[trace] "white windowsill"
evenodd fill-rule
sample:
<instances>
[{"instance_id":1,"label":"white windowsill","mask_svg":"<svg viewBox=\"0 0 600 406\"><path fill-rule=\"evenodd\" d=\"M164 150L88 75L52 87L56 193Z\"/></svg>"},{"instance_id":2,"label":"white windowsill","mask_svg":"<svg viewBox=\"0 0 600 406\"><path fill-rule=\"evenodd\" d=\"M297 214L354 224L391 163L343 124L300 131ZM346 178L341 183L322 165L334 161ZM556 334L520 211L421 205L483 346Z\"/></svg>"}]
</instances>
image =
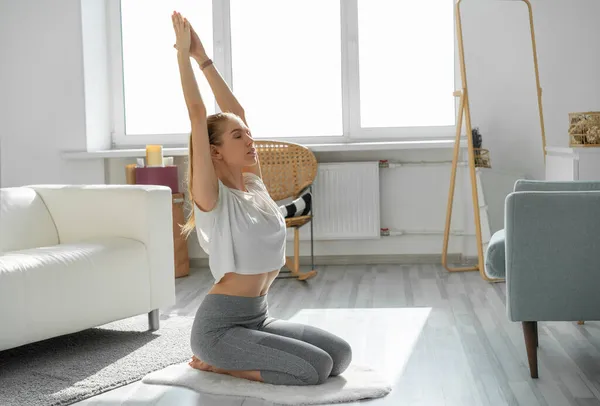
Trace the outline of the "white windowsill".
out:
<instances>
[{"instance_id":1,"label":"white windowsill","mask_svg":"<svg viewBox=\"0 0 600 406\"><path fill-rule=\"evenodd\" d=\"M327 144L303 144L314 152L371 151L385 150L432 149L445 149L454 147L454 140L422 140L420 141L396 141L374 142L335 143ZM90 151L64 151L61 155L68 160L102 159L133 158L145 157L145 148L137 148L135 149L121 149ZM188 156L188 147L173 148L165 147L163 150L163 156ZM461 148L467 147L464 139L461 143Z\"/></svg>"}]
</instances>

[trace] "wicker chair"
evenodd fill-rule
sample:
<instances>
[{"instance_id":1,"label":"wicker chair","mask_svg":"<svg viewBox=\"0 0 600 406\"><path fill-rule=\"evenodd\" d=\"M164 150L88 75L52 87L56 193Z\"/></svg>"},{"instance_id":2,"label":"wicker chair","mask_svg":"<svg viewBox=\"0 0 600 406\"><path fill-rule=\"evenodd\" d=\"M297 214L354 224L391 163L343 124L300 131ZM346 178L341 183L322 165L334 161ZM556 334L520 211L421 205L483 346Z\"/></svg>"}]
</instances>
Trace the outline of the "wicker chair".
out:
<instances>
[{"instance_id":1,"label":"wicker chair","mask_svg":"<svg viewBox=\"0 0 600 406\"><path fill-rule=\"evenodd\" d=\"M312 190L312 185L317 173L317 162L316 158L310 149L294 143L268 140L258 140L253 142L258 154L263 180L272 199L277 202L290 198L296 199L307 189ZM286 257L286 265L292 276L300 280L305 280L314 276L318 273L314 268L313 225L312 221L314 205L309 215L290 218L286 219L287 228L294 228L294 258ZM299 231L301 227L310 223L311 249L311 270L307 272L300 272L299 256L300 240Z\"/></svg>"}]
</instances>

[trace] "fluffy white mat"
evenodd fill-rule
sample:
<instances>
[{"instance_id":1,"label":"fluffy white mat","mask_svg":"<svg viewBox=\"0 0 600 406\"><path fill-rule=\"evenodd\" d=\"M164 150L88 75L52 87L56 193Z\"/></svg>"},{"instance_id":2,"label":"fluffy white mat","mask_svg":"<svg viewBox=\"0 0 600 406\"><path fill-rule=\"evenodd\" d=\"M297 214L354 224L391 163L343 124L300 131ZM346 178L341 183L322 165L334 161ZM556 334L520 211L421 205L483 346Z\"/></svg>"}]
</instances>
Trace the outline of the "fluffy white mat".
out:
<instances>
[{"instance_id":1,"label":"fluffy white mat","mask_svg":"<svg viewBox=\"0 0 600 406\"><path fill-rule=\"evenodd\" d=\"M323 385L299 386L285 386L266 384L214 373L201 371L192 368L186 363L172 365L146 375L141 381L146 384L156 384L180 386L188 388L200 393L262 399L276 404L287 405L302 405L327 404L349 402L365 399L383 397L391 391L391 386L372 369L353 364L340 376L329 378Z\"/></svg>"}]
</instances>

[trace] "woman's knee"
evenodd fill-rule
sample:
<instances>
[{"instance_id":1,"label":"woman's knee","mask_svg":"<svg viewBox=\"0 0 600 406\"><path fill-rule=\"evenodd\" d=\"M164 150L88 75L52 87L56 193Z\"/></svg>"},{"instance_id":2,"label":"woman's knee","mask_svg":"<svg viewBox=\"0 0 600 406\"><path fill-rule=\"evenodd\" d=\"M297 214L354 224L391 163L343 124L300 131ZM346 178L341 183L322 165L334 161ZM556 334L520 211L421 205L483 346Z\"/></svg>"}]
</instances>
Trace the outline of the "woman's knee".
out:
<instances>
[{"instance_id":1,"label":"woman's knee","mask_svg":"<svg viewBox=\"0 0 600 406\"><path fill-rule=\"evenodd\" d=\"M352 359L352 349L349 343L344 340L340 338L336 344L330 355L333 361L333 366L330 375L335 376L339 375L345 371L351 363Z\"/></svg>"},{"instance_id":2,"label":"woman's knee","mask_svg":"<svg viewBox=\"0 0 600 406\"><path fill-rule=\"evenodd\" d=\"M262 370L261 375L264 380L264 382L277 385L316 385L323 384L330 375L333 365L333 361L330 355L324 351L316 349L317 351L312 352L305 358L301 361L297 363L292 367L288 364L277 367L271 366L271 370Z\"/></svg>"},{"instance_id":3,"label":"woman's knee","mask_svg":"<svg viewBox=\"0 0 600 406\"><path fill-rule=\"evenodd\" d=\"M316 376L312 377L310 384L323 384L331 374L332 370L334 366L334 361L328 352L323 351L318 353L318 355L314 361L313 366L316 372Z\"/></svg>"}]
</instances>

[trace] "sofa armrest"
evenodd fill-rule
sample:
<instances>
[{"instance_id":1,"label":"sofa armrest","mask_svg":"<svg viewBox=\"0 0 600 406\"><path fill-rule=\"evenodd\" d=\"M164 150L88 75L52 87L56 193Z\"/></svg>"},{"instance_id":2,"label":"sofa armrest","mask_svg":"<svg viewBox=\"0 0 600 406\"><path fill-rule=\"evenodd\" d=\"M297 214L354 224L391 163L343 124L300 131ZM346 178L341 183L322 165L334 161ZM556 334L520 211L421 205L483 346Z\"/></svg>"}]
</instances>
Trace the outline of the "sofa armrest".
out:
<instances>
[{"instance_id":1,"label":"sofa armrest","mask_svg":"<svg viewBox=\"0 0 600 406\"><path fill-rule=\"evenodd\" d=\"M600 190L600 181L551 181L529 180L520 179L516 181L514 188L514 192L527 191L587 191Z\"/></svg>"},{"instance_id":2,"label":"sofa armrest","mask_svg":"<svg viewBox=\"0 0 600 406\"><path fill-rule=\"evenodd\" d=\"M75 243L96 238L113 236L133 239L141 242L146 246L150 270L151 298L152 305L166 305L175 301L174 274L174 249L172 207L172 196L170 188L164 186L142 185L34 185L30 186L39 194L46 205L57 228L60 243Z\"/></svg>"},{"instance_id":3,"label":"sofa armrest","mask_svg":"<svg viewBox=\"0 0 600 406\"><path fill-rule=\"evenodd\" d=\"M579 192L514 192L507 196L505 210L507 314L511 321L576 320L597 320L600 315L600 296L597 290L600 280L600 190Z\"/></svg>"}]
</instances>

